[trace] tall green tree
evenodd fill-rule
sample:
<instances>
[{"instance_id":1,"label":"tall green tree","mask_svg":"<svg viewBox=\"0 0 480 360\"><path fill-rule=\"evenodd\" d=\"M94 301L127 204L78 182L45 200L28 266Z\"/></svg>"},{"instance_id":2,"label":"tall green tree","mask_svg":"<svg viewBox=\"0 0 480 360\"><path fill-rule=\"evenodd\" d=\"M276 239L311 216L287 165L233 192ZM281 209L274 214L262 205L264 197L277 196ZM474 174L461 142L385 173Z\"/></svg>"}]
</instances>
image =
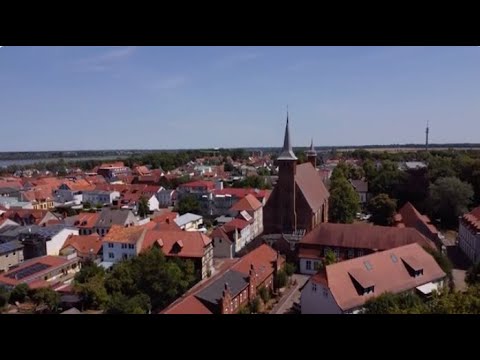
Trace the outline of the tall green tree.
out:
<instances>
[{"instance_id":1,"label":"tall green tree","mask_svg":"<svg viewBox=\"0 0 480 360\"><path fill-rule=\"evenodd\" d=\"M396 200L391 198L386 194L379 194L371 199L368 204L367 207L368 210L372 215L370 220L376 225L391 226L394 222L394 217L396 210Z\"/></svg>"},{"instance_id":2,"label":"tall green tree","mask_svg":"<svg viewBox=\"0 0 480 360\"><path fill-rule=\"evenodd\" d=\"M148 200L144 197L143 196L139 199L138 208L138 213L141 218L146 218L148 215L150 211L149 209Z\"/></svg>"},{"instance_id":3,"label":"tall green tree","mask_svg":"<svg viewBox=\"0 0 480 360\"><path fill-rule=\"evenodd\" d=\"M15 304L15 302L23 303L26 299L30 291L28 284L24 283L22 283L18 285L11 291L9 302L10 301L11 304Z\"/></svg>"},{"instance_id":4,"label":"tall green tree","mask_svg":"<svg viewBox=\"0 0 480 360\"><path fill-rule=\"evenodd\" d=\"M360 211L359 197L351 184L344 177L340 176L331 183L329 205L329 218L331 222L338 223L351 223L355 220L356 213Z\"/></svg>"},{"instance_id":5,"label":"tall green tree","mask_svg":"<svg viewBox=\"0 0 480 360\"><path fill-rule=\"evenodd\" d=\"M33 302L37 305L46 305L50 312L55 312L60 304L60 294L50 288L38 288L33 294L32 298Z\"/></svg>"},{"instance_id":6,"label":"tall green tree","mask_svg":"<svg viewBox=\"0 0 480 360\"><path fill-rule=\"evenodd\" d=\"M186 195L181 198L178 203L176 211L181 215L185 214L186 213L195 213L197 214L201 212L201 209L200 204L196 197L193 195Z\"/></svg>"},{"instance_id":7,"label":"tall green tree","mask_svg":"<svg viewBox=\"0 0 480 360\"><path fill-rule=\"evenodd\" d=\"M442 225L449 227L456 227L458 223L458 216L459 216L468 211L468 206L471 204L474 193L471 185L463 182L459 179L455 177L449 177L445 178L438 178L430 188L430 207L433 215L441 220Z\"/></svg>"}]
</instances>

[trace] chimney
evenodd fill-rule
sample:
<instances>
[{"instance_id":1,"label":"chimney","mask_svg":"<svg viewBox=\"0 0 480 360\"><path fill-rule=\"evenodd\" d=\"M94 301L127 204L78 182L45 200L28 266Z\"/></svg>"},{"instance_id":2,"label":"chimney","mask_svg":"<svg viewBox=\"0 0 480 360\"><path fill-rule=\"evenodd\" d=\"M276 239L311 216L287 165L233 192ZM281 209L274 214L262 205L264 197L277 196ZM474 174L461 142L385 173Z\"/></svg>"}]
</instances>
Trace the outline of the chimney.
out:
<instances>
[{"instance_id":1,"label":"chimney","mask_svg":"<svg viewBox=\"0 0 480 360\"><path fill-rule=\"evenodd\" d=\"M166 220L166 224L170 224L170 220L168 217Z\"/></svg>"}]
</instances>

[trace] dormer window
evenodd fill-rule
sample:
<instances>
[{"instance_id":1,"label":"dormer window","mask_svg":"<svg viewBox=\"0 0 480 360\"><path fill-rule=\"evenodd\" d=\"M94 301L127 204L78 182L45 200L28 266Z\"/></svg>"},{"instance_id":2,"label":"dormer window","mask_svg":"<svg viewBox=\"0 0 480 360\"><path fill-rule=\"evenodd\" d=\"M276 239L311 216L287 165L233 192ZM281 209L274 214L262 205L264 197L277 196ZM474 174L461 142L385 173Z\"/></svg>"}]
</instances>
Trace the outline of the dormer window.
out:
<instances>
[{"instance_id":1,"label":"dormer window","mask_svg":"<svg viewBox=\"0 0 480 360\"><path fill-rule=\"evenodd\" d=\"M374 292L374 286L372 286L364 288L363 295L366 295Z\"/></svg>"}]
</instances>

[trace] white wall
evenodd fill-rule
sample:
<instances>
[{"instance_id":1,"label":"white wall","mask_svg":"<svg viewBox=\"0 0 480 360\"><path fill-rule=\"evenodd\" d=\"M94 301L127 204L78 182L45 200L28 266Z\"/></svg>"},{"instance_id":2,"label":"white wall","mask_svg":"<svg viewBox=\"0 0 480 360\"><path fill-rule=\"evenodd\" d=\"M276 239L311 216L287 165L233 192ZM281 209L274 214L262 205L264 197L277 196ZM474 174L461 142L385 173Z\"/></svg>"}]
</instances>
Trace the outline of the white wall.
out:
<instances>
[{"instance_id":1,"label":"white wall","mask_svg":"<svg viewBox=\"0 0 480 360\"><path fill-rule=\"evenodd\" d=\"M137 255L136 248L134 245L133 249L129 247L129 244L125 244L113 242L114 243L103 242L103 261L108 262L118 262L124 259L123 256L125 254L130 258ZM122 249L122 245L127 247ZM110 254L113 254L113 257L110 257ZM109 245L110 244L114 247L110 247Z\"/></svg>"},{"instance_id":2,"label":"white wall","mask_svg":"<svg viewBox=\"0 0 480 360\"><path fill-rule=\"evenodd\" d=\"M159 202L156 196L154 195L148 200L149 210L153 212L154 210L158 210L159 208Z\"/></svg>"},{"instance_id":3,"label":"white wall","mask_svg":"<svg viewBox=\"0 0 480 360\"><path fill-rule=\"evenodd\" d=\"M47 255L51 255L58 256L61 248L62 248L67 238L71 235L79 235L79 233L78 229L64 229L59 232L59 233L52 237L52 239L46 242L46 247Z\"/></svg>"},{"instance_id":4,"label":"white wall","mask_svg":"<svg viewBox=\"0 0 480 360\"><path fill-rule=\"evenodd\" d=\"M301 297L300 301L301 307L301 314L342 314L342 311L339 306L338 306L329 289L320 284L314 284L311 279L310 279L304 287L301 293Z\"/></svg>"},{"instance_id":5,"label":"white wall","mask_svg":"<svg viewBox=\"0 0 480 360\"><path fill-rule=\"evenodd\" d=\"M316 259L300 258L300 273L303 274L312 275L317 274L318 270L317 266L319 266L322 260ZM307 269L307 262L310 261L310 269Z\"/></svg>"}]
</instances>

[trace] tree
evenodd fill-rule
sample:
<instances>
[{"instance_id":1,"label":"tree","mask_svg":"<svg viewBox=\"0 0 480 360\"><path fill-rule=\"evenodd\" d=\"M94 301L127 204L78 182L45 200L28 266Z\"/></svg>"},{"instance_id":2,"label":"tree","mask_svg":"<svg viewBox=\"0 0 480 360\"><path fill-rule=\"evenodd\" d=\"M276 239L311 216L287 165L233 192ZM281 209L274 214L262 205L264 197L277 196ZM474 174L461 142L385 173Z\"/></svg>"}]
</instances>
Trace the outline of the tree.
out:
<instances>
[{"instance_id":1,"label":"tree","mask_svg":"<svg viewBox=\"0 0 480 360\"><path fill-rule=\"evenodd\" d=\"M296 270L296 268L295 264L289 262L285 264L285 271L288 277L292 276L295 272Z\"/></svg>"},{"instance_id":2,"label":"tree","mask_svg":"<svg viewBox=\"0 0 480 360\"><path fill-rule=\"evenodd\" d=\"M270 290L264 286L262 286L259 290L259 294L261 298L265 304L270 300Z\"/></svg>"},{"instance_id":3,"label":"tree","mask_svg":"<svg viewBox=\"0 0 480 360\"><path fill-rule=\"evenodd\" d=\"M90 278L84 283L79 283L74 285L74 288L77 294L81 297L84 307L88 309L95 309L93 310L103 309L108 302L109 298L105 286L105 278L101 274L97 274Z\"/></svg>"},{"instance_id":4,"label":"tree","mask_svg":"<svg viewBox=\"0 0 480 360\"><path fill-rule=\"evenodd\" d=\"M91 206L90 202L84 202L83 204L83 208L86 209L90 209L91 207Z\"/></svg>"},{"instance_id":5,"label":"tree","mask_svg":"<svg viewBox=\"0 0 480 360\"><path fill-rule=\"evenodd\" d=\"M480 262L479 262L469 268L466 274L465 281L470 285L479 284L480 282Z\"/></svg>"},{"instance_id":6,"label":"tree","mask_svg":"<svg viewBox=\"0 0 480 360\"><path fill-rule=\"evenodd\" d=\"M128 298L132 298L138 295L146 295L153 309L163 308L180 296L194 284L197 280L194 265L190 260L184 260L176 258L171 259L167 259L160 249L154 247L148 251L143 253L138 256L128 260L118 263L107 276L105 282L106 291L110 294L119 294Z\"/></svg>"},{"instance_id":7,"label":"tree","mask_svg":"<svg viewBox=\"0 0 480 360\"><path fill-rule=\"evenodd\" d=\"M142 196L139 200L138 207L138 213L141 218L146 218L150 211L148 201L145 197Z\"/></svg>"},{"instance_id":8,"label":"tree","mask_svg":"<svg viewBox=\"0 0 480 360\"><path fill-rule=\"evenodd\" d=\"M15 302L23 303L27 297L29 293L30 289L28 285L29 284L22 283L18 285L11 291L9 302L10 301L11 304L15 304Z\"/></svg>"},{"instance_id":9,"label":"tree","mask_svg":"<svg viewBox=\"0 0 480 360\"><path fill-rule=\"evenodd\" d=\"M331 185L330 192L329 217L331 222L338 223L352 223L355 218L356 214L360 210L359 197L351 184L343 177L338 177Z\"/></svg>"},{"instance_id":10,"label":"tree","mask_svg":"<svg viewBox=\"0 0 480 360\"><path fill-rule=\"evenodd\" d=\"M364 162L362 168L363 166L364 173L366 178L369 182L373 180L377 175L377 170L373 161L369 159Z\"/></svg>"},{"instance_id":11,"label":"tree","mask_svg":"<svg viewBox=\"0 0 480 360\"><path fill-rule=\"evenodd\" d=\"M114 293L110 298L107 305L106 314L145 314L149 312L151 308L149 299L147 295L143 294L139 294L132 297L127 296L121 293Z\"/></svg>"},{"instance_id":12,"label":"tree","mask_svg":"<svg viewBox=\"0 0 480 360\"><path fill-rule=\"evenodd\" d=\"M75 283L82 284L86 283L92 278L98 275L102 276L103 277L105 276L105 272L104 268L97 265L91 259L87 259L82 265L82 267L80 271L76 274L74 279Z\"/></svg>"},{"instance_id":13,"label":"tree","mask_svg":"<svg viewBox=\"0 0 480 360\"><path fill-rule=\"evenodd\" d=\"M281 270L277 272L277 273L274 280L275 286L277 289L285 287L287 284L287 282L288 278L286 272L283 270Z\"/></svg>"},{"instance_id":14,"label":"tree","mask_svg":"<svg viewBox=\"0 0 480 360\"><path fill-rule=\"evenodd\" d=\"M362 313L367 314L389 314L412 313L423 313L427 312L427 308L421 298L416 294L407 292L407 293L398 294L386 293L380 295L367 301L363 309Z\"/></svg>"},{"instance_id":15,"label":"tree","mask_svg":"<svg viewBox=\"0 0 480 360\"><path fill-rule=\"evenodd\" d=\"M186 213L196 213L198 214L201 210L200 204L196 197L193 195L188 195L184 196L179 200L176 211L181 215L185 214Z\"/></svg>"},{"instance_id":16,"label":"tree","mask_svg":"<svg viewBox=\"0 0 480 360\"><path fill-rule=\"evenodd\" d=\"M0 309L4 307L4 306L8 304L9 300L10 293L9 292L4 286L0 285Z\"/></svg>"},{"instance_id":17,"label":"tree","mask_svg":"<svg viewBox=\"0 0 480 360\"><path fill-rule=\"evenodd\" d=\"M227 172L232 172L234 169L234 167L232 163L228 162L227 161L224 165L224 171Z\"/></svg>"},{"instance_id":18,"label":"tree","mask_svg":"<svg viewBox=\"0 0 480 360\"><path fill-rule=\"evenodd\" d=\"M330 249L328 249L326 253L323 261L323 265L324 267L335 263L338 261L335 253Z\"/></svg>"},{"instance_id":19,"label":"tree","mask_svg":"<svg viewBox=\"0 0 480 360\"><path fill-rule=\"evenodd\" d=\"M60 295L56 292L50 288L40 288L34 291L32 298L33 302L37 305L46 305L49 311L54 312L56 311L60 303Z\"/></svg>"},{"instance_id":20,"label":"tree","mask_svg":"<svg viewBox=\"0 0 480 360\"><path fill-rule=\"evenodd\" d=\"M437 218L439 218L444 226L455 227L457 224L459 216L468 211L468 207L470 204L474 193L471 185L463 182L457 178L454 177L438 178L430 189L430 196L429 200L433 215Z\"/></svg>"},{"instance_id":21,"label":"tree","mask_svg":"<svg viewBox=\"0 0 480 360\"><path fill-rule=\"evenodd\" d=\"M376 225L391 226L394 222L394 217L396 210L396 200L392 199L386 194L379 194L370 200L367 206L368 211L371 213L371 221Z\"/></svg>"},{"instance_id":22,"label":"tree","mask_svg":"<svg viewBox=\"0 0 480 360\"><path fill-rule=\"evenodd\" d=\"M260 300L258 296L256 296L250 303L250 312L253 313L258 313L260 310Z\"/></svg>"}]
</instances>

